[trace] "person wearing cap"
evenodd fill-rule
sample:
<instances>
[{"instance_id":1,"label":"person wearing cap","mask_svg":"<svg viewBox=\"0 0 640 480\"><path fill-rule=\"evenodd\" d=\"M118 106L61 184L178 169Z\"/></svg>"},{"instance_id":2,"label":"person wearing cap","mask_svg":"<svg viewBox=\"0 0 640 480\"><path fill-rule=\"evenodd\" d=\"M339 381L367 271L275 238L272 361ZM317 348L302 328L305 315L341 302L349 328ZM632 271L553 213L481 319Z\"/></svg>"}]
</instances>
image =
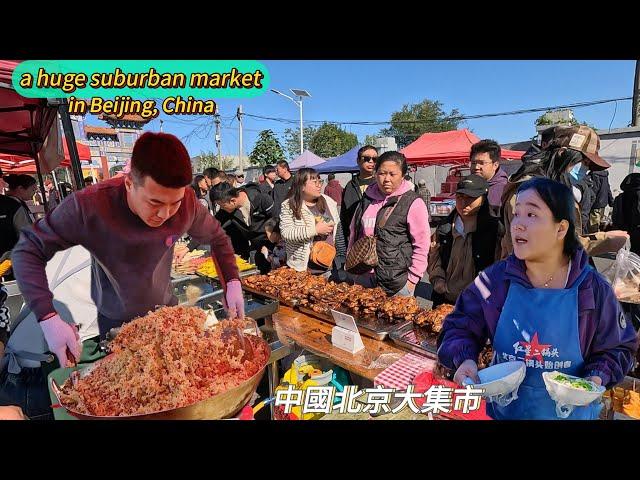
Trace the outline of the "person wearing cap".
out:
<instances>
[{"instance_id":1,"label":"person wearing cap","mask_svg":"<svg viewBox=\"0 0 640 480\"><path fill-rule=\"evenodd\" d=\"M92 260L92 275L91 292L98 311L99 336L104 339L109 331L162 305L177 305L177 299L173 293L170 275L175 242L186 233L203 243L208 242L223 287L225 304L231 316L244 317L244 302L240 278L231 243L220 224L196 198L194 190L188 187L192 180L192 168L189 154L181 141L172 134L146 132L138 138L133 148L130 173L123 177L110 179L95 186L71 194L52 212L29 229L23 231L12 255L14 274L25 301L40 324L50 351L55 354L61 367L76 363L80 354L79 335L75 328L66 323L55 308L45 268L48 261L59 251L81 244L90 252Z\"/></svg>"},{"instance_id":2,"label":"person wearing cap","mask_svg":"<svg viewBox=\"0 0 640 480\"><path fill-rule=\"evenodd\" d=\"M601 251L614 253L624 246L629 237L626 232L616 231L588 233L589 215L596 198L592 178L589 174L590 168L608 169L611 165L599 155L600 140L594 130L586 126L570 127L562 137L559 149L550 157L546 171L546 177L564 184L572 189L579 213L577 217L577 230L583 244L601 240L599 248L587 248L589 255L595 255Z\"/></svg>"},{"instance_id":3,"label":"person wearing cap","mask_svg":"<svg viewBox=\"0 0 640 480\"><path fill-rule=\"evenodd\" d=\"M500 166L501 152L501 147L495 140L485 139L473 144L470 151L470 165L471 173L478 175L486 179L488 183L488 200L490 205L495 208L501 207L501 198L505 187L508 181L507 175Z\"/></svg>"},{"instance_id":4,"label":"person wearing cap","mask_svg":"<svg viewBox=\"0 0 640 480\"><path fill-rule=\"evenodd\" d=\"M516 197L515 215L511 224L514 253L506 259L484 269L461 294L456 303L454 311L446 317L438 341L438 360L445 367L455 372L454 381L458 383L480 383L478 376L478 356L489 340L494 352L492 365L508 362L521 361L526 365L525 376L517 391L517 398L507 404L493 402L487 405L487 413L495 419L514 420L528 419L545 420L558 419L555 402L551 399L545 385L543 372L557 372L583 378L610 389L621 382L634 365L638 343L633 325L627 322L611 285L589 263L589 259L576 234L576 214L574 197L569 187L544 177L537 177L519 185ZM567 419L598 419L600 405L596 402L575 408Z\"/></svg>"},{"instance_id":5,"label":"person wearing cap","mask_svg":"<svg viewBox=\"0 0 640 480\"><path fill-rule=\"evenodd\" d=\"M461 292L471 283L478 273L494 263L496 259L500 225L498 217L493 214L488 198L489 184L485 178L474 174L464 178L458 183L456 191L456 208L437 229L430 249L428 267L429 278L434 290L432 297L435 306L445 303L454 304Z\"/></svg>"},{"instance_id":6,"label":"person wearing cap","mask_svg":"<svg viewBox=\"0 0 640 480\"><path fill-rule=\"evenodd\" d=\"M520 183L537 176L546 177L564 184L570 188L574 194L576 209L576 232L581 243L588 255L594 256L606 253L614 253L624 246L628 238L627 233L619 230L591 233L583 233L583 212L587 212L585 217L588 222L588 214L595 198L590 179L587 175L590 163L606 168L608 163L598 155L599 141L596 133L587 126L578 127L555 127L544 131L542 140L544 145L522 157L523 166L512 175L502 197L502 217L505 233L501 241L501 260L506 258L514 251L510 235L510 224L513 218L516 191Z\"/></svg>"}]
</instances>

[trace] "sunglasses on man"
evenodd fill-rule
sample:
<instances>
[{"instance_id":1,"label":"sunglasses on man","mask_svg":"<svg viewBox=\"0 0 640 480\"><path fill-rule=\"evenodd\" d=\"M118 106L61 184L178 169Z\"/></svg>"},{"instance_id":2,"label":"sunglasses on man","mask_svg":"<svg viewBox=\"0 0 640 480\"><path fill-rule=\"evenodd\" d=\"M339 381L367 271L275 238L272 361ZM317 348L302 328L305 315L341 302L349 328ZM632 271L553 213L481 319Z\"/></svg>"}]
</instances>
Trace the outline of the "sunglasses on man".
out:
<instances>
[{"instance_id":1,"label":"sunglasses on man","mask_svg":"<svg viewBox=\"0 0 640 480\"><path fill-rule=\"evenodd\" d=\"M363 163L374 162L376 162L377 158L377 156L361 156L360 159Z\"/></svg>"}]
</instances>

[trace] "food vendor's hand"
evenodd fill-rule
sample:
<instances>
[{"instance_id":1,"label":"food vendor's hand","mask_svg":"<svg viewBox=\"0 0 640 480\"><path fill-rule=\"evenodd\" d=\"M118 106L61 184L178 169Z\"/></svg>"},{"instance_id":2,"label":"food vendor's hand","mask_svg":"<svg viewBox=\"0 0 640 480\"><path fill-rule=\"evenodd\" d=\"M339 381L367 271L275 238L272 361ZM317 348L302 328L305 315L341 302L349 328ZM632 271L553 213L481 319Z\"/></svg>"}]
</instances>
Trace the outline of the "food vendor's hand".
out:
<instances>
[{"instance_id":1,"label":"food vendor's hand","mask_svg":"<svg viewBox=\"0 0 640 480\"><path fill-rule=\"evenodd\" d=\"M476 362L472 360L465 360L458 368L455 374L453 379L457 384L462 385L466 377L470 378L476 383L480 383L478 375L478 370Z\"/></svg>"},{"instance_id":2,"label":"food vendor's hand","mask_svg":"<svg viewBox=\"0 0 640 480\"><path fill-rule=\"evenodd\" d=\"M446 293L447 289L446 282L441 278L437 278L434 283L433 286L434 291L438 292L437 293L442 295Z\"/></svg>"},{"instance_id":3,"label":"food vendor's hand","mask_svg":"<svg viewBox=\"0 0 640 480\"><path fill-rule=\"evenodd\" d=\"M225 308L227 311L229 318L235 318L244 319L244 300L241 282L235 279L228 282L226 286L225 301Z\"/></svg>"},{"instance_id":4,"label":"food vendor's hand","mask_svg":"<svg viewBox=\"0 0 640 480\"><path fill-rule=\"evenodd\" d=\"M602 379L598 376L589 376L584 379L592 382L599 386L603 385L602 384Z\"/></svg>"},{"instance_id":5,"label":"food vendor's hand","mask_svg":"<svg viewBox=\"0 0 640 480\"><path fill-rule=\"evenodd\" d=\"M268 259L269 252L266 246L263 246L260 251L263 256L267 259Z\"/></svg>"},{"instance_id":6,"label":"food vendor's hand","mask_svg":"<svg viewBox=\"0 0 640 480\"><path fill-rule=\"evenodd\" d=\"M20 407L16 406L0 406L0 420L27 420L27 417L23 413Z\"/></svg>"},{"instance_id":7,"label":"food vendor's hand","mask_svg":"<svg viewBox=\"0 0 640 480\"><path fill-rule=\"evenodd\" d=\"M328 235L332 233L334 228L334 224L332 223L327 223L323 221L322 221L316 224L316 233L319 235Z\"/></svg>"},{"instance_id":8,"label":"food vendor's hand","mask_svg":"<svg viewBox=\"0 0 640 480\"><path fill-rule=\"evenodd\" d=\"M79 335L76 328L62 320L57 313L53 316L40 322L43 333L51 352L55 354L61 367L73 366L79 360L81 353L81 348L79 339ZM66 354L70 351L70 356Z\"/></svg>"}]
</instances>

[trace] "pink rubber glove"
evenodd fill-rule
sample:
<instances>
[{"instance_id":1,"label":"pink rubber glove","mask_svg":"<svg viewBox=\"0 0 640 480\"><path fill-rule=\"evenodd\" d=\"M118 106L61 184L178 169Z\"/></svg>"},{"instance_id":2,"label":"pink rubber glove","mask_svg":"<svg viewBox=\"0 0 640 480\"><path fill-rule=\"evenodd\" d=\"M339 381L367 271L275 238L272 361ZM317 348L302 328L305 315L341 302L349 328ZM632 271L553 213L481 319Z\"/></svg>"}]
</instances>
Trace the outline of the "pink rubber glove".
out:
<instances>
[{"instance_id":1,"label":"pink rubber glove","mask_svg":"<svg viewBox=\"0 0 640 480\"><path fill-rule=\"evenodd\" d=\"M235 318L244 319L244 301L241 281L235 279L228 282L226 286L225 299L224 306L227 312L229 318Z\"/></svg>"},{"instance_id":2,"label":"pink rubber glove","mask_svg":"<svg viewBox=\"0 0 640 480\"><path fill-rule=\"evenodd\" d=\"M77 363L80 357L81 349L79 339L79 335L76 328L62 320L58 314L40 322L43 333L51 352L55 354L62 368L69 366L69 363L73 362ZM71 353L72 358L68 358L67 351Z\"/></svg>"}]
</instances>

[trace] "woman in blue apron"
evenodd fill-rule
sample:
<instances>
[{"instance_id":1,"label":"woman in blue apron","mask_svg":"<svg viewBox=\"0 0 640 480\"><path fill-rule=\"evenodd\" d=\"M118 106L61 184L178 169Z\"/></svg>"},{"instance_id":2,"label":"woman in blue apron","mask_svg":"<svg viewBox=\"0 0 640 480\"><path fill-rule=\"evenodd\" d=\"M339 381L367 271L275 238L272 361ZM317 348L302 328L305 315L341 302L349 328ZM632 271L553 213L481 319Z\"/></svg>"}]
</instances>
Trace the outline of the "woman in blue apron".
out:
<instances>
[{"instance_id":1,"label":"woman in blue apron","mask_svg":"<svg viewBox=\"0 0 640 480\"><path fill-rule=\"evenodd\" d=\"M537 178L522 184L518 190L511 230L514 252L511 256L480 273L472 285L463 292L457 301L455 311L446 319L439 340L438 357L443 365L456 371L454 380L460 383L467 376L477 381L477 355L489 338L494 350L493 364L510 361L525 361L526 375L517 392L517 399L504 406L491 402L488 412L494 419L557 419L555 403L549 396L542 377L543 372L557 371L585 378L608 388L620 382L632 367L637 347L636 333L631 325L627 323L610 285L589 264L589 258L579 244L575 230L574 196L566 186L545 178ZM584 407L576 407L568 419L597 419L601 406L598 402Z\"/></svg>"}]
</instances>

